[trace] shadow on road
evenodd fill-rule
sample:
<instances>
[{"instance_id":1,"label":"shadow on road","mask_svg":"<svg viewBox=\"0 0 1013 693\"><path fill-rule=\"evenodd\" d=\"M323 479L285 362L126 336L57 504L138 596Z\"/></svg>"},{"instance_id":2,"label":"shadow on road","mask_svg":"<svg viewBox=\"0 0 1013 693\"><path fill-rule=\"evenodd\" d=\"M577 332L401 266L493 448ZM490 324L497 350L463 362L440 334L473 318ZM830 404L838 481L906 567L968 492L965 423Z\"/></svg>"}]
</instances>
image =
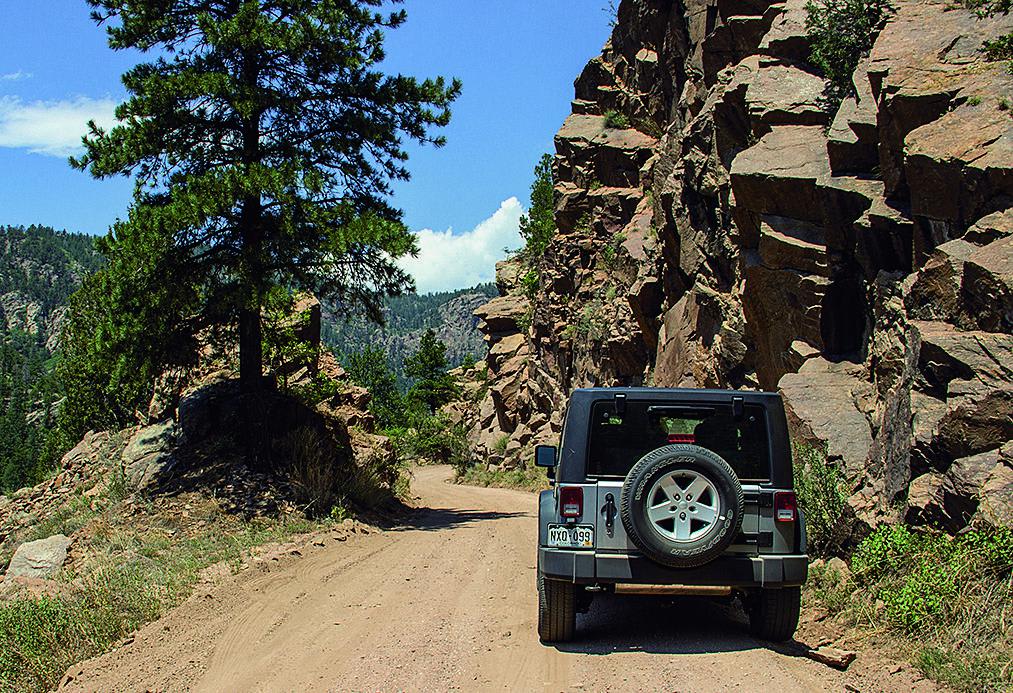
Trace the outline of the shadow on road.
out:
<instances>
[{"instance_id":1,"label":"shadow on road","mask_svg":"<svg viewBox=\"0 0 1013 693\"><path fill-rule=\"evenodd\" d=\"M589 613L578 615L577 638L574 642L554 645L561 652L601 655L624 652L642 652L672 655L680 655L743 651L759 649L773 649L784 654L794 654L791 645L773 647L768 643L754 639L747 632L745 615L730 602L696 597L665 598L659 597L601 595L595 598Z\"/></svg>"},{"instance_id":2,"label":"shadow on road","mask_svg":"<svg viewBox=\"0 0 1013 693\"><path fill-rule=\"evenodd\" d=\"M470 509L435 508L420 508L403 519L399 526L392 528L392 531L417 530L430 531L444 530L480 522L519 517L530 516L530 513L518 512L486 511Z\"/></svg>"}]
</instances>

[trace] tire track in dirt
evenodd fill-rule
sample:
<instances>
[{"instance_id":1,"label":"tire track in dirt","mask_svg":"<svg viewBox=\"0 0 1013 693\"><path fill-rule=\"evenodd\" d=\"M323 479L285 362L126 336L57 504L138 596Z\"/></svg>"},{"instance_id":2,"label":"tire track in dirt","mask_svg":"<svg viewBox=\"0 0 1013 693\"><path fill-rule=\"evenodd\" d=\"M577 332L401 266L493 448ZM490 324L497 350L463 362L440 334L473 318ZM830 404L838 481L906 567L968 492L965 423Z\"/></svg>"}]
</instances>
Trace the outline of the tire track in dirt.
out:
<instances>
[{"instance_id":1,"label":"tire track in dirt","mask_svg":"<svg viewBox=\"0 0 1013 693\"><path fill-rule=\"evenodd\" d=\"M441 466L417 469L413 488L422 506L407 526L306 550L304 557L285 559L263 572L248 570L215 589L192 598L159 621L142 628L129 646L72 668L66 690L322 691L443 690L680 690L689 691L776 690L809 691L840 690L855 679L802 658L775 652L747 635L739 617L728 608L701 600L601 599L579 621L580 641L556 648L540 645L535 632L536 499L530 493L449 485L450 470ZM876 682L863 681L858 690L877 690Z\"/></svg>"}]
</instances>

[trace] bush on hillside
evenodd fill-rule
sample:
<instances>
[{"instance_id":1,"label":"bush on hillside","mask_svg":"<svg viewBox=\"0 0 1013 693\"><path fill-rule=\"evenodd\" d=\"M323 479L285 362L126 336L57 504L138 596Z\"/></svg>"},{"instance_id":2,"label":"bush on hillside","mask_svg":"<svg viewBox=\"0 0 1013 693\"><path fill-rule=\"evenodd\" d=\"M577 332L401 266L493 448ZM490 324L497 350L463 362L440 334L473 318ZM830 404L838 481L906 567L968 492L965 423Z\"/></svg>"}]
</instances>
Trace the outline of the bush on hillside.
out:
<instances>
[{"instance_id":1,"label":"bush on hillside","mask_svg":"<svg viewBox=\"0 0 1013 693\"><path fill-rule=\"evenodd\" d=\"M423 412L415 412L406 420L404 425L387 429L383 432L392 438L398 457L406 462L449 464L459 471L465 469L471 462L471 451L466 436L466 431L459 425L454 426L444 414L438 413L434 415Z\"/></svg>"}]
</instances>

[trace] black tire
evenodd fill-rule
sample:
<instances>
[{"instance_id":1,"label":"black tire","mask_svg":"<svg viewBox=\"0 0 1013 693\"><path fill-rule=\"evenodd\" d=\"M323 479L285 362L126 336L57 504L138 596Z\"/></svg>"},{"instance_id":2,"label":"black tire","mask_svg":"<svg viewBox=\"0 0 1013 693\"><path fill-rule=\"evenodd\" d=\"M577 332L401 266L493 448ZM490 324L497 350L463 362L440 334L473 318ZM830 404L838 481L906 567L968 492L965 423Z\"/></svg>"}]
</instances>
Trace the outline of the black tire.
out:
<instances>
[{"instance_id":1,"label":"black tire","mask_svg":"<svg viewBox=\"0 0 1013 693\"><path fill-rule=\"evenodd\" d=\"M792 639L799 622L801 598L801 587L785 587L778 589L763 589L753 596L749 613L750 631L754 636L768 641L779 642Z\"/></svg>"},{"instance_id":2,"label":"black tire","mask_svg":"<svg viewBox=\"0 0 1013 693\"><path fill-rule=\"evenodd\" d=\"M577 591L575 584L547 579L540 571L537 576L538 598L538 632L540 640L545 643L567 642L573 639L576 626Z\"/></svg>"},{"instance_id":3,"label":"black tire","mask_svg":"<svg viewBox=\"0 0 1013 693\"><path fill-rule=\"evenodd\" d=\"M620 502L620 517L629 538L650 559L665 566L679 568L690 568L703 565L719 557L733 541L740 529L744 510L744 500L742 487L733 470L724 459L707 449L694 445L677 444L659 448L642 457L628 474L623 486ZM648 496L655 482L667 475L680 470L688 470L703 476L712 483L720 499L722 513L707 532L693 541L679 542L666 538L654 528L647 516L647 508L651 500Z\"/></svg>"}]
</instances>

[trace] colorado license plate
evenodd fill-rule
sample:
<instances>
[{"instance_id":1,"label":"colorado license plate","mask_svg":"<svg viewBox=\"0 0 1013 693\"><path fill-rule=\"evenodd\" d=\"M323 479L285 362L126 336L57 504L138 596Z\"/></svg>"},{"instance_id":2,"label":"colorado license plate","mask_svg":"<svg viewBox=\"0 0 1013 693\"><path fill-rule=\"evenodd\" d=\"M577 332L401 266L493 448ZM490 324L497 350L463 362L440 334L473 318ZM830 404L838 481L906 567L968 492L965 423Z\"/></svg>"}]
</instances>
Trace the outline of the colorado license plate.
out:
<instances>
[{"instance_id":1,"label":"colorado license plate","mask_svg":"<svg viewBox=\"0 0 1013 693\"><path fill-rule=\"evenodd\" d=\"M567 525L549 524L548 529L548 543L549 547L568 548L594 548L594 527L590 525Z\"/></svg>"}]
</instances>

